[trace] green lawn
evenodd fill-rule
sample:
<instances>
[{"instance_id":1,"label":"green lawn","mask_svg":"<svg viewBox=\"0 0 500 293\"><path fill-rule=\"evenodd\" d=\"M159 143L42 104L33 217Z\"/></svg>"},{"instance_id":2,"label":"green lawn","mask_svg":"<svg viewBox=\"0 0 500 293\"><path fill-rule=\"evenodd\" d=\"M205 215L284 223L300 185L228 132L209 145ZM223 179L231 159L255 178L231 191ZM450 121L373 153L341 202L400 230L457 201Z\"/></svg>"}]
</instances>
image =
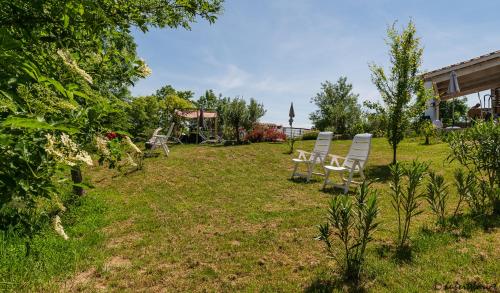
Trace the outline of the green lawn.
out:
<instances>
[{"instance_id":1,"label":"green lawn","mask_svg":"<svg viewBox=\"0 0 500 293\"><path fill-rule=\"evenodd\" d=\"M171 156L146 159L144 170L112 178L113 172L96 168L86 171L96 188L91 190L81 204L66 213L64 220L71 239L67 242L51 236L52 241L44 242L42 252L63 255L58 257L33 260L26 265L38 264L34 270L16 271L10 276L2 275L6 288L30 290L55 289L69 290L160 291L312 291L326 289L342 289L342 284L335 281L335 263L325 257L322 243L314 240L318 224L324 222L330 197L339 193L321 191L321 179L308 183L288 180L292 169L291 155L285 154L287 145L261 143L242 146L224 147L184 145L171 147ZM385 139L374 139L367 172L370 179L380 178L373 186L380 191L380 226L369 248L364 287L370 291L413 292L429 291L444 285L454 286L456 282L463 288L471 289L494 285L499 286L500 233L497 227L486 229L472 224L472 236L468 238L458 235L460 231L435 232L434 218L424 203L425 213L416 218L412 233L414 250L412 261L400 264L393 257L392 242L396 235L395 216L390 203L387 165L391 160L391 151ZM451 181L454 168L444 161L449 152L446 144L424 146L419 142L404 141L399 147L399 159L405 161L417 158L431 162L431 167ZM351 141L333 141L332 152L344 156ZM297 148L311 150L314 140L296 143ZM35 271L55 266L59 261L65 270ZM456 196L453 189L453 204Z\"/></svg>"}]
</instances>

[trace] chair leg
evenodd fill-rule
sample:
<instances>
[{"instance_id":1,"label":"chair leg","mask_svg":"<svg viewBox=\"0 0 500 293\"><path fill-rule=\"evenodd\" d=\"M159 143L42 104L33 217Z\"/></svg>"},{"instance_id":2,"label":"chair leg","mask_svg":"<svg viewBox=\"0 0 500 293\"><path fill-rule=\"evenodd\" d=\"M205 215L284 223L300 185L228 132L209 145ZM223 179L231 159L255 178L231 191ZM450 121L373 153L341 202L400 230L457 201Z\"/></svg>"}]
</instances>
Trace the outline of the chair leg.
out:
<instances>
[{"instance_id":1,"label":"chair leg","mask_svg":"<svg viewBox=\"0 0 500 293\"><path fill-rule=\"evenodd\" d=\"M292 173L291 178L292 180L294 178L298 167L298 163L295 163L294 169Z\"/></svg>"},{"instance_id":2,"label":"chair leg","mask_svg":"<svg viewBox=\"0 0 500 293\"><path fill-rule=\"evenodd\" d=\"M314 164L308 164L307 182L310 182L310 178L311 179L314 166Z\"/></svg>"},{"instance_id":3,"label":"chair leg","mask_svg":"<svg viewBox=\"0 0 500 293\"><path fill-rule=\"evenodd\" d=\"M330 172L329 170L325 170L325 178L324 183L322 189L322 190L326 190L325 189L328 183Z\"/></svg>"},{"instance_id":4,"label":"chair leg","mask_svg":"<svg viewBox=\"0 0 500 293\"><path fill-rule=\"evenodd\" d=\"M354 171L352 169L349 173L349 177L348 178L344 183L344 194L346 194L348 192L349 186L352 181L353 175L354 175Z\"/></svg>"}]
</instances>

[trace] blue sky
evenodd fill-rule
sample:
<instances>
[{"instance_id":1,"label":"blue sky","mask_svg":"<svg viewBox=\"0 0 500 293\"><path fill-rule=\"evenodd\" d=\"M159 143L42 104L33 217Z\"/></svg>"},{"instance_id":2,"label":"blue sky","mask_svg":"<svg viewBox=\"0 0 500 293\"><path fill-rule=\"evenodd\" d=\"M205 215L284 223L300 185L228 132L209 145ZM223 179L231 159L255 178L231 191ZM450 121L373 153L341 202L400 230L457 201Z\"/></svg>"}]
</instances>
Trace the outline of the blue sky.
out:
<instances>
[{"instance_id":1,"label":"blue sky","mask_svg":"<svg viewBox=\"0 0 500 293\"><path fill-rule=\"evenodd\" d=\"M416 0L351 0L347 1L323 0L226 0L223 13L213 26L202 20L192 26L192 30L153 29L147 33L134 32L139 54L149 65L153 72L151 76L138 82L132 90L133 95L148 95L167 83L178 89L195 91L195 97L202 95L206 89L212 89L217 93L232 97L255 98L264 103L267 112L261 121L287 124L289 104L293 101L296 115L296 126L310 127L309 114L316 109L309 101L320 89L320 83L326 80L335 81L341 76L346 76L353 85L354 92L360 94L360 103L364 100L379 100L379 95L372 83L368 64L372 62L382 65L388 64L387 47L385 43L386 27L397 20L399 26L407 23L411 17L415 22L424 47L423 70L431 70L500 49L500 18L498 14L500 3L496 0L436 0L432 1ZM476 98L471 95L469 103L474 104Z\"/></svg>"}]
</instances>

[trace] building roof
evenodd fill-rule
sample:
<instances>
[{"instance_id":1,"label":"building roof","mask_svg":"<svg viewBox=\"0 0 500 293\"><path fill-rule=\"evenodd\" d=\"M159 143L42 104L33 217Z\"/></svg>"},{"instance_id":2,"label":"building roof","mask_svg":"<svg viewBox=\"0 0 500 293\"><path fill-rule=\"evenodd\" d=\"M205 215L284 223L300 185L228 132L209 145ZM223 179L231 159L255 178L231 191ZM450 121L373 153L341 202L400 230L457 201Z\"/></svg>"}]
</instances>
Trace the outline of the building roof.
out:
<instances>
[{"instance_id":1,"label":"building roof","mask_svg":"<svg viewBox=\"0 0 500 293\"><path fill-rule=\"evenodd\" d=\"M175 110L176 115L188 119L196 119L199 117L200 113L200 111L198 110ZM217 117L217 112L213 111L205 111L204 109L203 113L203 117L206 119L212 119Z\"/></svg>"},{"instance_id":2,"label":"building roof","mask_svg":"<svg viewBox=\"0 0 500 293\"><path fill-rule=\"evenodd\" d=\"M499 50L461 62L438 69L424 73L423 76L425 82L431 82L436 93L440 96L443 101L457 96L461 96L481 91L500 87L500 50ZM461 91L455 95L451 95L447 93L450 75L453 70L457 73L459 86Z\"/></svg>"}]
</instances>

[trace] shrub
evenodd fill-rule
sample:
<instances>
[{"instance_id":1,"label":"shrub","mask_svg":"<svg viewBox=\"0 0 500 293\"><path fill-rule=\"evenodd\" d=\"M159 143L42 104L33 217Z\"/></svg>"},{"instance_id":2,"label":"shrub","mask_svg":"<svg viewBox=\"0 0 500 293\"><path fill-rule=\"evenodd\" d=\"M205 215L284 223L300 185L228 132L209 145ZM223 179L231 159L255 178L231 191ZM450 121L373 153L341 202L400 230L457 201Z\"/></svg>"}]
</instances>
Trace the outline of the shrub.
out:
<instances>
[{"instance_id":1,"label":"shrub","mask_svg":"<svg viewBox=\"0 0 500 293\"><path fill-rule=\"evenodd\" d=\"M430 139L436 136L436 128L432 122L430 121L424 121L420 127L420 130L423 135L424 135L425 139L425 145L429 145L430 143Z\"/></svg>"},{"instance_id":2,"label":"shrub","mask_svg":"<svg viewBox=\"0 0 500 293\"><path fill-rule=\"evenodd\" d=\"M428 167L427 164L416 161L412 161L412 163L405 165L397 163L390 166L391 176L391 182L390 186L392 191L391 196L392 198L391 203L396 211L398 223L398 237L397 242L398 250L401 251L409 247L409 233L412 219L423 211L418 209L421 204L420 200L423 195L419 190L419 186Z\"/></svg>"},{"instance_id":3,"label":"shrub","mask_svg":"<svg viewBox=\"0 0 500 293\"><path fill-rule=\"evenodd\" d=\"M379 223L375 222L378 215L377 195L376 191L369 191L369 186L365 181L358 189L354 200L345 195L334 197L330 204L328 220L325 224L319 226L319 230L320 234L317 238L325 243L328 255L336 260L342 268L343 275L348 280L359 281L365 260L365 253L367 244L372 240L372 235ZM334 244L335 240L341 243L340 248ZM342 256L341 260L338 257L339 251Z\"/></svg>"},{"instance_id":4,"label":"shrub","mask_svg":"<svg viewBox=\"0 0 500 293\"><path fill-rule=\"evenodd\" d=\"M316 140L318 136L319 132L320 131L309 131L305 132L302 136L302 140Z\"/></svg>"},{"instance_id":5,"label":"shrub","mask_svg":"<svg viewBox=\"0 0 500 293\"><path fill-rule=\"evenodd\" d=\"M264 140L270 142L286 141L286 136L282 131L275 128L269 128L264 131Z\"/></svg>"},{"instance_id":6,"label":"shrub","mask_svg":"<svg viewBox=\"0 0 500 293\"><path fill-rule=\"evenodd\" d=\"M446 226L445 225L446 208L448 196L448 185L444 181L444 177L433 172L429 172L429 183L428 181L425 197L431 208L437 217L437 223L442 227Z\"/></svg>"},{"instance_id":7,"label":"shrub","mask_svg":"<svg viewBox=\"0 0 500 293\"><path fill-rule=\"evenodd\" d=\"M455 183L459 197L459 203L462 201L466 201L470 209L470 212L474 215L485 215L490 207L489 200L489 192L495 192L492 190L490 191L487 184L484 181L478 180L476 176L471 172L466 173L463 169L459 169L455 171ZM454 213L456 214L458 210L458 205Z\"/></svg>"},{"instance_id":8,"label":"shrub","mask_svg":"<svg viewBox=\"0 0 500 293\"><path fill-rule=\"evenodd\" d=\"M474 181L476 181L478 189L475 193L479 192L487 198L488 207L486 212L490 211L494 214L500 214L500 126L491 121L477 123L471 128L450 134L447 139L451 149L451 153L449 157L450 161L456 160L464 166L468 170L470 175L475 177Z\"/></svg>"},{"instance_id":9,"label":"shrub","mask_svg":"<svg viewBox=\"0 0 500 293\"><path fill-rule=\"evenodd\" d=\"M264 131L265 131L263 126L259 126L257 125L250 131L246 134L244 140L247 140L253 142L260 142L264 141Z\"/></svg>"},{"instance_id":10,"label":"shrub","mask_svg":"<svg viewBox=\"0 0 500 293\"><path fill-rule=\"evenodd\" d=\"M247 140L251 142L262 142L266 141L269 142L286 141L286 135L280 130L274 127L269 127L264 125L254 124L254 128L245 135L244 140Z\"/></svg>"}]
</instances>

